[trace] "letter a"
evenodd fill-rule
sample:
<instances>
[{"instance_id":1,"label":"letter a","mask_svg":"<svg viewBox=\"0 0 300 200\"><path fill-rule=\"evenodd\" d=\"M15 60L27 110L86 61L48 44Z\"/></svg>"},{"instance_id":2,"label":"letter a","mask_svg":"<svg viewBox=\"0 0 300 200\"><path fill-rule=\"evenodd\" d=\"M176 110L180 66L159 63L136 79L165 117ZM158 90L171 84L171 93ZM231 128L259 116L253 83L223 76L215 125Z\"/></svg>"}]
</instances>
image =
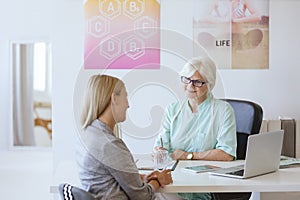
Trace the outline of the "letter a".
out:
<instances>
[{"instance_id":1,"label":"letter a","mask_svg":"<svg viewBox=\"0 0 300 200\"><path fill-rule=\"evenodd\" d=\"M111 12L109 11L114 12L114 9L113 4L114 3L110 2L107 9L107 12Z\"/></svg>"}]
</instances>

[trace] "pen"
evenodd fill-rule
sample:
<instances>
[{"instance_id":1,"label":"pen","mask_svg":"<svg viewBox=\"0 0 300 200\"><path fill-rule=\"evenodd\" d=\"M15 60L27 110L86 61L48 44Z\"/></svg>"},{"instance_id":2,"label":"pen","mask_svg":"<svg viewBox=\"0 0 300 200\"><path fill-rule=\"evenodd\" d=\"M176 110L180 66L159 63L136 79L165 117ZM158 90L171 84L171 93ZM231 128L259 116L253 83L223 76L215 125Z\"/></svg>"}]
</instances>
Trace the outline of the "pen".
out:
<instances>
[{"instance_id":1,"label":"pen","mask_svg":"<svg viewBox=\"0 0 300 200\"><path fill-rule=\"evenodd\" d=\"M150 167L142 167L138 168L138 170L154 170L154 168Z\"/></svg>"},{"instance_id":2,"label":"pen","mask_svg":"<svg viewBox=\"0 0 300 200\"><path fill-rule=\"evenodd\" d=\"M163 144L162 137L160 134L160 143L162 148L163 148Z\"/></svg>"}]
</instances>

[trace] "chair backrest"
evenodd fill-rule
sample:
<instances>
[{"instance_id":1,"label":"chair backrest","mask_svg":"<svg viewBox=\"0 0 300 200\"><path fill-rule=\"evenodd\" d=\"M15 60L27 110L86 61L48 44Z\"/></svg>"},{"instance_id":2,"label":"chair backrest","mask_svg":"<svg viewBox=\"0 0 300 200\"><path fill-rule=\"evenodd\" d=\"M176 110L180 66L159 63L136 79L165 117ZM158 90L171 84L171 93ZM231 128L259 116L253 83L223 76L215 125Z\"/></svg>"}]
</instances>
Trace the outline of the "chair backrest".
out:
<instances>
[{"instance_id":1,"label":"chair backrest","mask_svg":"<svg viewBox=\"0 0 300 200\"><path fill-rule=\"evenodd\" d=\"M90 193L84 190L74 186L73 186L69 184L63 183L59 185L59 190L60 198L63 200L96 200L96 198Z\"/></svg>"},{"instance_id":2,"label":"chair backrest","mask_svg":"<svg viewBox=\"0 0 300 200\"><path fill-rule=\"evenodd\" d=\"M231 104L234 110L236 120L237 132L237 159L244 159L246 154L248 136L252 134L256 134L259 133L262 122L263 116L263 111L261 106L256 103L249 101L245 100L231 99L222 99L224 100Z\"/></svg>"}]
</instances>

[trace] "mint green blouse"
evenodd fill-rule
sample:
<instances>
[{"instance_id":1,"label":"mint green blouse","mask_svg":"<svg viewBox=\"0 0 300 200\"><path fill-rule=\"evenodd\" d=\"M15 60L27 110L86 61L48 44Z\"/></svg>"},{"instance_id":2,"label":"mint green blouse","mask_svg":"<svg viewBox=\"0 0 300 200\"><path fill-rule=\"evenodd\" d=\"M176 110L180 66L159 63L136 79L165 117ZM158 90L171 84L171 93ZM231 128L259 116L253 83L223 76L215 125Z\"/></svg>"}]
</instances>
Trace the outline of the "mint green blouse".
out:
<instances>
[{"instance_id":1,"label":"mint green blouse","mask_svg":"<svg viewBox=\"0 0 300 200\"><path fill-rule=\"evenodd\" d=\"M180 102L174 103L168 106L165 112L165 115L163 123L163 130L161 134L164 148L168 149L171 154L175 149L180 149L189 152L200 152L212 149L220 149L233 156L236 157L236 126L234 112L230 104L222 100L214 99L214 97L210 94L207 99L198 106L198 112L193 114L187 100ZM161 146L160 141L160 137L156 137L155 146Z\"/></svg>"}]
</instances>

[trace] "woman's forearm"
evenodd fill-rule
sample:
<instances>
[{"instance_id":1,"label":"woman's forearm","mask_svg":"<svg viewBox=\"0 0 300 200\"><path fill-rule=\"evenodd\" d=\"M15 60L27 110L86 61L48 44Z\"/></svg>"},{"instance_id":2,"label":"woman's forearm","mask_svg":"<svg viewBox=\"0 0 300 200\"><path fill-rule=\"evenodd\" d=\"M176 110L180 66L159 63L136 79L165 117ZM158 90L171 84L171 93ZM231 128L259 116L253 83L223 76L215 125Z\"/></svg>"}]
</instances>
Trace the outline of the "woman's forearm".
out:
<instances>
[{"instance_id":1,"label":"woman's forearm","mask_svg":"<svg viewBox=\"0 0 300 200\"><path fill-rule=\"evenodd\" d=\"M210 150L202 152L193 152L193 159L198 160L202 160L219 161L231 161L235 158L233 156L228 154L222 150L218 149L214 149Z\"/></svg>"}]
</instances>

